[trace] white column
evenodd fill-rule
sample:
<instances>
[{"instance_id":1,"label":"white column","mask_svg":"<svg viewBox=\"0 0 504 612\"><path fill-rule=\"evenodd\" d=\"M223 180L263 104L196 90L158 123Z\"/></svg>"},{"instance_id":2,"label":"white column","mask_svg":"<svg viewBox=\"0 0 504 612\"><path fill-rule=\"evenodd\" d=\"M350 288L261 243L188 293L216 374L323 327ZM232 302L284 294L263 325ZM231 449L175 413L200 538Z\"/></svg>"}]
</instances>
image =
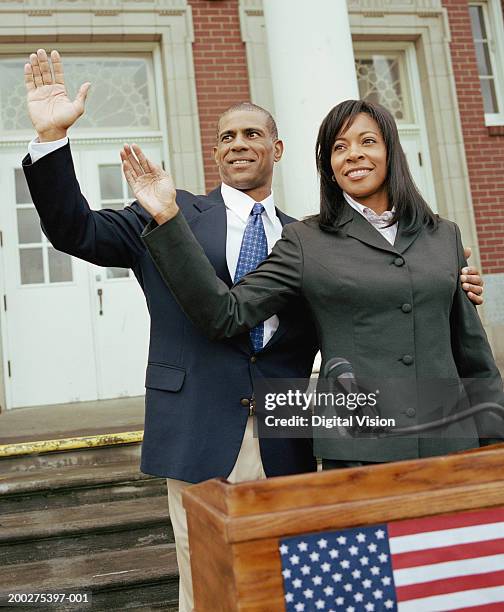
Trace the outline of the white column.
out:
<instances>
[{"instance_id":1,"label":"white column","mask_svg":"<svg viewBox=\"0 0 504 612\"><path fill-rule=\"evenodd\" d=\"M268 45L272 79L275 113L281 137L285 143L285 153L281 162L285 201L279 204L288 212L298 218L319 211L319 190L315 162L315 143L320 123L331 108L343 100L359 98L346 0L263 0Z\"/></svg>"}]
</instances>

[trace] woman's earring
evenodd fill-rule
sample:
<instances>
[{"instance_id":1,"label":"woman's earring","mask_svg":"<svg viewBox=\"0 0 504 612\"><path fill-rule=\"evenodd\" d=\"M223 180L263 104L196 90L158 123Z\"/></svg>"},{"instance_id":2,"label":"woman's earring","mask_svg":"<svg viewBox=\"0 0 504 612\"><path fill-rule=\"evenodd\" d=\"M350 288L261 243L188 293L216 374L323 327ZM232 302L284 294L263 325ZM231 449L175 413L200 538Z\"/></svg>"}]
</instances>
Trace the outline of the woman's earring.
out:
<instances>
[{"instance_id":1,"label":"woman's earring","mask_svg":"<svg viewBox=\"0 0 504 612\"><path fill-rule=\"evenodd\" d=\"M332 175L331 180L334 182L336 182L336 179L334 175Z\"/></svg>"}]
</instances>

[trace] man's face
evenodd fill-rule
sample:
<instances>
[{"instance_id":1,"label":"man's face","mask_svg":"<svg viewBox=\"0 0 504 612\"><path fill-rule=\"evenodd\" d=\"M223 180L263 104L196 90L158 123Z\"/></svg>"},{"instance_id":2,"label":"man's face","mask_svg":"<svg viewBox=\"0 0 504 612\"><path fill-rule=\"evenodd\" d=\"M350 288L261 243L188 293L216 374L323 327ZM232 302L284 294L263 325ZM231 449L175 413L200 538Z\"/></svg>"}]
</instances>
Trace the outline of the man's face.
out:
<instances>
[{"instance_id":1,"label":"man's face","mask_svg":"<svg viewBox=\"0 0 504 612\"><path fill-rule=\"evenodd\" d=\"M274 140L267 123L267 118L263 113L256 111L237 110L224 115L219 122L217 144L214 148L214 158L219 169L221 180L228 185L245 192L254 191L258 192L265 191L265 198L271 190L274 163L280 160L283 150L283 143L279 140Z\"/></svg>"}]
</instances>

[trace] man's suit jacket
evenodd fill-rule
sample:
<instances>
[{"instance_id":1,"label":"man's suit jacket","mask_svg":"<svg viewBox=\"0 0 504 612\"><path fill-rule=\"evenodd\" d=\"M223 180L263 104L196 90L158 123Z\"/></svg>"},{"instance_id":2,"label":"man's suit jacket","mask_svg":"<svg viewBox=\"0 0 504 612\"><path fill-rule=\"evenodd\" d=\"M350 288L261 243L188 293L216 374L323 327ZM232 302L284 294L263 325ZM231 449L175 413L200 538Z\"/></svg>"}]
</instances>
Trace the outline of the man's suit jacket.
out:
<instances>
[{"instance_id":1,"label":"man's suit jacket","mask_svg":"<svg viewBox=\"0 0 504 612\"><path fill-rule=\"evenodd\" d=\"M218 281L180 214L160 227L151 224L144 234L144 239L159 270L190 318L213 338L232 337L286 307L301 295L308 303L319 333L323 368L328 359L338 356L347 359L353 366L357 381L371 378L379 383L383 394L379 402L382 416L395 418L397 427L410 426L445 416L437 398L429 398L429 385L441 378L453 386L449 400L458 399L461 392L459 377L485 379L477 391L473 384L466 387L471 402L496 401L504 405L502 382L478 315L458 282L459 269L465 265L459 230L454 223L440 219L437 230L423 229L414 233L405 233L400 226L393 246L361 215L346 203L344 213L339 223L329 231L322 231L315 220L289 224L268 258L231 290ZM462 421L444 430L441 437L388 439L314 439L315 454L327 458L378 462L435 455L477 446L480 433L472 419Z\"/></svg>"},{"instance_id":2,"label":"man's suit jacket","mask_svg":"<svg viewBox=\"0 0 504 612\"><path fill-rule=\"evenodd\" d=\"M248 409L240 402L253 396L253 380L258 377L309 378L317 346L316 333L310 322L302 327L298 323L307 319L306 309L301 299L284 315L280 313L279 329L254 360L248 332L234 339L217 342L208 340L186 317L165 285L139 236L151 218L136 202L120 211L107 210L91 211L81 192L75 175L69 144L32 164L29 155L23 161L24 172L45 233L57 249L98 265L131 268L144 292L151 319L149 354L146 375L146 409L141 468L144 473L195 482L218 476L226 477L231 471L238 455L248 416ZM177 191L177 200L199 243L224 283L231 285L226 259L226 212L219 188L207 196L197 196L184 191ZM286 440L260 439L262 461L267 477L316 470L311 440ZM279 218L284 225L294 220L278 211Z\"/></svg>"}]
</instances>

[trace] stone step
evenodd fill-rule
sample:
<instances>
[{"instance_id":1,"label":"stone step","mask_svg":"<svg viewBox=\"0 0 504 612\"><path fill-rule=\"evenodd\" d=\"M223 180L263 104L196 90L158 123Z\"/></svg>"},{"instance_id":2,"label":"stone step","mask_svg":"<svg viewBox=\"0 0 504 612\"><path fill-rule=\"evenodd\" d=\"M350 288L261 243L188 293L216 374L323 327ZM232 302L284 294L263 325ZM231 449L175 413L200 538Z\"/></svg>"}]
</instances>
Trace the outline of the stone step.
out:
<instances>
[{"instance_id":1,"label":"stone step","mask_svg":"<svg viewBox=\"0 0 504 612\"><path fill-rule=\"evenodd\" d=\"M134 468L138 468L140 464L141 444L136 443L132 444L123 444L75 450L58 451L36 454L23 455L0 458L0 475L12 474L16 472L26 473L34 470L45 469L59 469L67 467L102 465L112 463L129 463Z\"/></svg>"},{"instance_id":2,"label":"stone step","mask_svg":"<svg viewBox=\"0 0 504 612\"><path fill-rule=\"evenodd\" d=\"M176 609L178 598L178 578L175 548L175 544L164 544L142 548L111 552L93 553L67 558L56 558L30 563L0 566L0 593L41 593L47 592L60 593L92 593L92 606L75 607L75 604L67 606L47 607L46 610L99 610L152 609ZM38 610L45 609L41 605Z\"/></svg>"},{"instance_id":3,"label":"stone step","mask_svg":"<svg viewBox=\"0 0 504 612\"><path fill-rule=\"evenodd\" d=\"M40 561L56 557L67 557L78 556L91 551L96 553L170 543L174 541L172 528L170 523L166 496L159 496L71 507L5 514L0 517L0 557L5 564L11 564Z\"/></svg>"},{"instance_id":4,"label":"stone step","mask_svg":"<svg viewBox=\"0 0 504 612\"><path fill-rule=\"evenodd\" d=\"M58 508L133 499L143 497L166 496L166 480L142 474L137 465L133 466L130 462L100 465L80 465L49 469L40 468L22 472L10 472L0 474L0 516L7 513L41 510L47 508Z\"/></svg>"}]
</instances>

